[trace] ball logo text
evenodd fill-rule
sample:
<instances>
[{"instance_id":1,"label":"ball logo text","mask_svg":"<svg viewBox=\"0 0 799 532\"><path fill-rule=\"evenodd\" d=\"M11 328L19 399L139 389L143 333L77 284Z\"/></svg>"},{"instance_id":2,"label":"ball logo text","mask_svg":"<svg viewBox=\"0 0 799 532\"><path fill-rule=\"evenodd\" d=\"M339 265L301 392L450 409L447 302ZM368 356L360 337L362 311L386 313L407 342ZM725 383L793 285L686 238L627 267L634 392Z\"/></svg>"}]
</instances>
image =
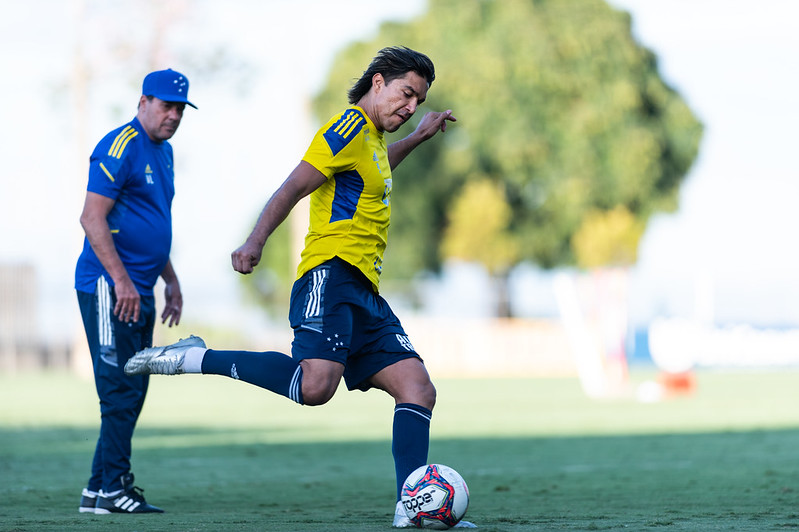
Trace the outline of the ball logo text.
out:
<instances>
[{"instance_id":1,"label":"ball logo text","mask_svg":"<svg viewBox=\"0 0 799 532\"><path fill-rule=\"evenodd\" d=\"M415 511L427 504L430 504L433 500L432 494L428 492L420 493L413 497L404 498L403 503L407 511Z\"/></svg>"}]
</instances>

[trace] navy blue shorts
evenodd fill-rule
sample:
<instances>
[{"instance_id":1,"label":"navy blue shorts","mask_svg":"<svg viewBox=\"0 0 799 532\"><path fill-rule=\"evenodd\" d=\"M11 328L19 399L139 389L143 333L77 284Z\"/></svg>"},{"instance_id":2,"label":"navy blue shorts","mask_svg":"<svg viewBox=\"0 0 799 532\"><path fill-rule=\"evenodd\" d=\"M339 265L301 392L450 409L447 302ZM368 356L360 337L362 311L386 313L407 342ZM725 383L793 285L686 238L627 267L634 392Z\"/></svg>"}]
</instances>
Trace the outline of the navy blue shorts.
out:
<instances>
[{"instance_id":1,"label":"navy blue shorts","mask_svg":"<svg viewBox=\"0 0 799 532\"><path fill-rule=\"evenodd\" d=\"M289 317L294 333L291 356L298 360L318 358L340 362L345 366L344 379L349 390L359 389L365 391L372 387L368 379L381 370L401 360L413 357L421 359L412 346L399 320L384 299L372 289L371 283L358 269L338 258L333 258L308 272L295 282L292 290Z\"/></svg>"}]
</instances>

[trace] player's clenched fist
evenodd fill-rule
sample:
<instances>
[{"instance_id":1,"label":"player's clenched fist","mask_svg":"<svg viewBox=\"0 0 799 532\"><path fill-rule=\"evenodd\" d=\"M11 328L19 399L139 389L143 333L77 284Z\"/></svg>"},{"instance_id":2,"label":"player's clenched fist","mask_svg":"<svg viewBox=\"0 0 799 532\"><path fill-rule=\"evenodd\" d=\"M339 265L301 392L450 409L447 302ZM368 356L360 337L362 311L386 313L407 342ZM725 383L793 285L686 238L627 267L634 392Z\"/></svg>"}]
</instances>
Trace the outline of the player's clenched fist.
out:
<instances>
[{"instance_id":1,"label":"player's clenched fist","mask_svg":"<svg viewBox=\"0 0 799 532\"><path fill-rule=\"evenodd\" d=\"M238 272L244 274L252 273L253 269L260 261L262 251L262 247L247 242L231 253L231 256L233 269Z\"/></svg>"}]
</instances>

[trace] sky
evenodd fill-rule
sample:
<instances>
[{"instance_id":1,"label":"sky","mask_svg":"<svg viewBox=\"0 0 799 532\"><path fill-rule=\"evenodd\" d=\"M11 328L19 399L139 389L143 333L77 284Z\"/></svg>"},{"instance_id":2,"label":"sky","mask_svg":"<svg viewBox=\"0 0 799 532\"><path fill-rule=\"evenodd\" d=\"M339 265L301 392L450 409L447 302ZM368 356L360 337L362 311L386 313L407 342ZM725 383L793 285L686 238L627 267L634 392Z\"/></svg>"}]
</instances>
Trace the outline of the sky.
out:
<instances>
[{"instance_id":1,"label":"sky","mask_svg":"<svg viewBox=\"0 0 799 532\"><path fill-rule=\"evenodd\" d=\"M185 297L184 319L242 320L240 290L228 254L243 242L264 202L299 160L315 128L307 107L310 98L323 82L332 58L349 40L373 37L382 20L405 20L422 12L427 2L237 0L189 4L181 0L161 3L182 20L163 34L160 51L133 46L130 42L146 42L157 28L145 9L130 10L125 3L94 0L0 0L0 67L5 74L0 89L0 160L4 161L0 186L0 263L32 263L37 270L42 328L65 337L80 332L72 276L83 238L78 219L84 198L88 156L95 143L107 132L133 117L142 79L150 66L181 68L191 81L190 98L200 110L188 109L175 139L177 193L173 207L175 234L173 258ZM656 53L663 78L681 94L706 127L699 157L682 187L679 211L653 218L641 244L630 288L631 318L642 323L659 316L703 317L712 321L787 326L799 326L799 256L793 229L799 226L799 174L793 145L796 141L799 38L794 30L799 4L790 0L611 0L611 6L631 12L635 38ZM525 314L548 313L554 308L550 277L529 267L516 277L520 292L529 294L517 307ZM480 274L466 268L430 288L431 300L465 294L472 298L455 307L484 312L486 293L459 290L459 282L471 282ZM85 57L92 80L83 109L75 110L73 67L77 56ZM196 65L178 65L179 57L236 57L235 63L213 76L197 72ZM242 314L258 320L263 317L245 309Z\"/></svg>"},{"instance_id":2,"label":"sky","mask_svg":"<svg viewBox=\"0 0 799 532\"><path fill-rule=\"evenodd\" d=\"M691 317L692 311L682 306L696 307L695 300L713 298L712 308L703 311L719 322L749 322L762 325L796 325L799 320L797 300L799 253L794 243L799 214L793 202L799 195L799 165L794 154L799 110L792 104L799 84L799 63L796 59L799 37L794 29L799 16L799 4L790 0L744 1L679 0L671 1L615 0L611 3L633 13L633 33L658 55L661 73L683 96L706 127L698 159L682 189L679 212L658 217L649 227L639 250L637 306L664 307ZM694 298L680 296L684 302L671 301L688 286L687 279L693 280Z\"/></svg>"}]
</instances>

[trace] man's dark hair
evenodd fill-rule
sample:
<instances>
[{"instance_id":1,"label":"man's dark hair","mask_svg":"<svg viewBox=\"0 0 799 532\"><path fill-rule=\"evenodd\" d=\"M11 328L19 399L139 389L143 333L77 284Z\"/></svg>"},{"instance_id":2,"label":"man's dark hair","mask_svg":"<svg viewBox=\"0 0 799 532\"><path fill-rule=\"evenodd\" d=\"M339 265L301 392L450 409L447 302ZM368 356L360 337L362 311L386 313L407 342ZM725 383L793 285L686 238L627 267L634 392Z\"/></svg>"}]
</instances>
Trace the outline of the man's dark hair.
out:
<instances>
[{"instance_id":1,"label":"man's dark hair","mask_svg":"<svg viewBox=\"0 0 799 532\"><path fill-rule=\"evenodd\" d=\"M435 71L433 63L426 55L403 46L389 47L381 49L361 77L351 88L348 92L348 99L350 104L355 104L370 90L372 83L372 77L377 73L382 74L386 84L397 78L402 77L407 73L413 71L426 80L429 87L435 79Z\"/></svg>"},{"instance_id":2,"label":"man's dark hair","mask_svg":"<svg viewBox=\"0 0 799 532\"><path fill-rule=\"evenodd\" d=\"M152 102L154 96L151 95L147 95L145 96L148 101L148 102ZM137 105L137 109L140 109L141 104L141 100L140 99Z\"/></svg>"}]
</instances>

